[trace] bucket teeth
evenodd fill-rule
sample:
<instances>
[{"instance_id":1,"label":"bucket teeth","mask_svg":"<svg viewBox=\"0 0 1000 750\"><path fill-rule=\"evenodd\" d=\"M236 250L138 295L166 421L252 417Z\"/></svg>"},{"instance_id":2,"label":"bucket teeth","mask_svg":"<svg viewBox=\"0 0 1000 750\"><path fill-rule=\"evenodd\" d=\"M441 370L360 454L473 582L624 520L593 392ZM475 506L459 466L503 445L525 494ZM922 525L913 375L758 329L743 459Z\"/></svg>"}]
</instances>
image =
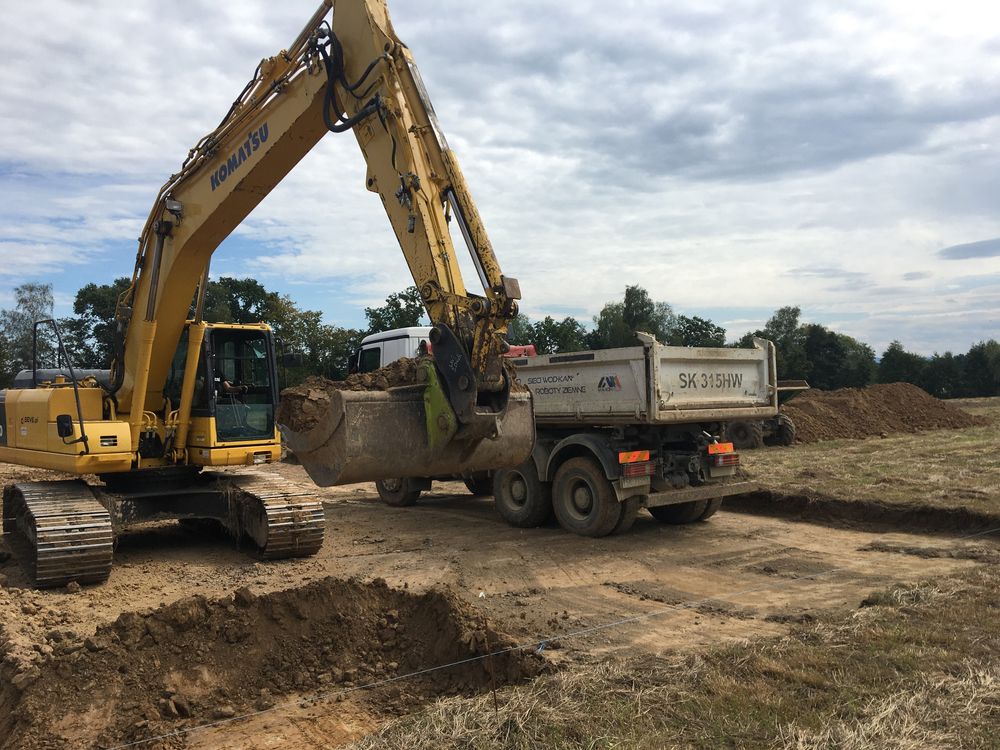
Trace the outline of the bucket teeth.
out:
<instances>
[{"instance_id":1,"label":"bucket teeth","mask_svg":"<svg viewBox=\"0 0 1000 750\"><path fill-rule=\"evenodd\" d=\"M24 538L30 547L28 563L36 587L56 587L75 581L79 583L98 583L108 579L112 565L114 538L111 516L83 481L72 480L27 483L8 486L4 493L4 532L18 534Z\"/></svg>"}]
</instances>

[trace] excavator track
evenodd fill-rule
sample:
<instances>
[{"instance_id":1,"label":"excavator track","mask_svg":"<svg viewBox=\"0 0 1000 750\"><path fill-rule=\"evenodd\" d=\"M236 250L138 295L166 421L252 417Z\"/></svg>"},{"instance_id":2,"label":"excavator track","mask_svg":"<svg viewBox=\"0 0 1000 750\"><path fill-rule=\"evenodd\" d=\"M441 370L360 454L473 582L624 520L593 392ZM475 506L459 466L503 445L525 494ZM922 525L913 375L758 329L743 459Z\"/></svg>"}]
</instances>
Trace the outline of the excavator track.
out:
<instances>
[{"instance_id":1,"label":"excavator track","mask_svg":"<svg viewBox=\"0 0 1000 750\"><path fill-rule=\"evenodd\" d=\"M325 517L321 501L311 492L296 484L275 476L259 474L246 474L227 477L237 490L237 505L241 532L255 541L264 559L275 559L310 556L318 552L323 543L325 530Z\"/></svg>"},{"instance_id":2,"label":"excavator track","mask_svg":"<svg viewBox=\"0 0 1000 750\"><path fill-rule=\"evenodd\" d=\"M114 535L111 516L84 481L71 480L16 484L5 487L3 499L3 531L23 536L30 547L28 563L36 587L56 587L75 581L79 583L96 583L105 581L111 572L114 544Z\"/></svg>"}]
</instances>

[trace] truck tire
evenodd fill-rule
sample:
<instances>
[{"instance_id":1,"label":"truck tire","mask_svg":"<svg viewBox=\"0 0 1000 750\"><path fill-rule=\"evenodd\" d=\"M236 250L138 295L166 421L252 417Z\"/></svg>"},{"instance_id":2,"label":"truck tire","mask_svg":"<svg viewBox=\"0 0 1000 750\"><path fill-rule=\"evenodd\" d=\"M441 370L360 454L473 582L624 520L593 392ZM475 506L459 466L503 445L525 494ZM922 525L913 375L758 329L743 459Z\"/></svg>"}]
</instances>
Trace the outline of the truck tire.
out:
<instances>
[{"instance_id":1,"label":"truck tire","mask_svg":"<svg viewBox=\"0 0 1000 750\"><path fill-rule=\"evenodd\" d=\"M405 478L391 478L376 481L376 487L381 500L387 505L393 507L406 507L415 505L422 491L412 488L410 481Z\"/></svg>"},{"instance_id":2,"label":"truck tire","mask_svg":"<svg viewBox=\"0 0 1000 750\"><path fill-rule=\"evenodd\" d=\"M650 513L657 521L674 525L680 525L693 523L707 517L710 501L703 500L649 508Z\"/></svg>"},{"instance_id":3,"label":"truck tire","mask_svg":"<svg viewBox=\"0 0 1000 750\"><path fill-rule=\"evenodd\" d=\"M714 498L709 500L705 511L699 516L698 521L704 521L714 515L720 508L724 498Z\"/></svg>"},{"instance_id":4,"label":"truck tire","mask_svg":"<svg viewBox=\"0 0 1000 750\"><path fill-rule=\"evenodd\" d=\"M464 484L472 495L477 496L490 496L493 492L493 478L487 473L483 473L463 478Z\"/></svg>"},{"instance_id":5,"label":"truck tire","mask_svg":"<svg viewBox=\"0 0 1000 750\"><path fill-rule=\"evenodd\" d=\"M548 521L552 514L552 505L551 484L539 480L535 463L530 458L518 467L496 471L493 478L493 487L494 503L499 514L509 525L521 528L531 528L539 526Z\"/></svg>"},{"instance_id":6,"label":"truck tire","mask_svg":"<svg viewBox=\"0 0 1000 750\"><path fill-rule=\"evenodd\" d=\"M564 529L583 536L602 537L612 533L621 518L621 508L610 482L606 478L600 465L590 458L578 457L566 461L556 473L553 485L553 508L558 521Z\"/></svg>"},{"instance_id":7,"label":"truck tire","mask_svg":"<svg viewBox=\"0 0 1000 750\"><path fill-rule=\"evenodd\" d=\"M764 431L762 423L758 421L736 421L729 423L726 427L726 436L736 449L757 449L764 447Z\"/></svg>"},{"instance_id":8,"label":"truck tire","mask_svg":"<svg viewBox=\"0 0 1000 750\"><path fill-rule=\"evenodd\" d=\"M785 446L789 446L794 443L796 435L796 428L793 420L789 417L783 414L779 414L775 420L775 427L773 433L765 441L766 445Z\"/></svg>"},{"instance_id":9,"label":"truck tire","mask_svg":"<svg viewBox=\"0 0 1000 750\"><path fill-rule=\"evenodd\" d=\"M631 529L643 504L643 496L633 496L620 503L621 511L619 520L612 533L616 535L624 533Z\"/></svg>"}]
</instances>

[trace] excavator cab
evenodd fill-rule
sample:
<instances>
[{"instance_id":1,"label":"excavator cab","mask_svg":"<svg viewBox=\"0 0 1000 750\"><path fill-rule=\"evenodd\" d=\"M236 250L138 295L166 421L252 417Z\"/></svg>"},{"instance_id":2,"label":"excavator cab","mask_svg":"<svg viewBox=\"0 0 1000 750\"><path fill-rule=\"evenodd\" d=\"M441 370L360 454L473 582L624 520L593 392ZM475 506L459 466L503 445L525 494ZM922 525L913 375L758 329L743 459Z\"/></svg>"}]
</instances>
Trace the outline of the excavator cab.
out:
<instances>
[{"instance_id":1,"label":"excavator cab","mask_svg":"<svg viewBox=\"0 0 1000 750\"><path fill-rule=\"evenodd\" d=\"M192 395L190 427L187 434L188 463L201 466L268 463L280 457L280 439L275 420L278 398L278 388L274 339L271 329L262 323L253 325L189 323L183 333L174 357L163 396L174 403L180 403L189 347L189 338L192 326L201 326L203 330ZM242 460L233 460L236 452L246 453Z\"/></svg>"}]
</instances>

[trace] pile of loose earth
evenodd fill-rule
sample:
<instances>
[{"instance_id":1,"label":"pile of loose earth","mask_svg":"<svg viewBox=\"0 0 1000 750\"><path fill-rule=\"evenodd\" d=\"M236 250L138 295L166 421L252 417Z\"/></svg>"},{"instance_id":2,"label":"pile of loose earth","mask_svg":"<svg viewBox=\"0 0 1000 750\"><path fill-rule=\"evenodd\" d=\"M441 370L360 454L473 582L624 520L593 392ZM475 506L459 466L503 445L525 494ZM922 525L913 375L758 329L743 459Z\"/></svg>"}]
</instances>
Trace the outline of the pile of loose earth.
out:
<instances>
[{"instance_id":1,"label":"pile of loose earth","mask_svg":"<svg viewBox=\"0 0 1000 750\"><path fill-rule=\"evenodd\" d=\"M320 418L327 414L332 391L384 391L390 388L418 384L418 359L402 358L372 372L352 374L342 381L334 381L320 377L309 377L299 385L288 388L282 392L277 417L278 423L289 427L298 432L303 432L315 426Z\"/></svg>"},{"instance_id":2,"label":"pile of loose earth","mask_svg":"<svg viewBox=\"0 0 1000 750\"><path fill-rule=\"evenodd\" d=\"M437 589L421 594L390 588L381 579L371 583L329 578L298 588L259 596L244 588L220 600L195 595L151 611L126 613L85 640L57 630L47 633L30 664L8 650L17 645L7 638L0 686L0 749L107 746L140 740L187 727L270 707L286 696L344 691L442 664L462 663L383 687L367 694L393 711L404 710L441 694L474 693L490 686L492 669L497 685L536 675L541 669L541 658L518 650L478 661L474 657L512 645L448 591Z\"/></svg>"},{"instance_id":3,"label":"pile of loose earth","mask_svg":"<svg viewBox=\"0 0 1000 750\"><path fill-rule=\"evenodd\" d=\"M987 424L988 420L970 414L930 395L918 387L908 383L877 384L866 388L829 391L809 390L789 401L781 410L795 422L798 442L808 443L842 438L857 439L894 433L913 433L927 430L965 428Z\"/></svg>"}]
</instances>

